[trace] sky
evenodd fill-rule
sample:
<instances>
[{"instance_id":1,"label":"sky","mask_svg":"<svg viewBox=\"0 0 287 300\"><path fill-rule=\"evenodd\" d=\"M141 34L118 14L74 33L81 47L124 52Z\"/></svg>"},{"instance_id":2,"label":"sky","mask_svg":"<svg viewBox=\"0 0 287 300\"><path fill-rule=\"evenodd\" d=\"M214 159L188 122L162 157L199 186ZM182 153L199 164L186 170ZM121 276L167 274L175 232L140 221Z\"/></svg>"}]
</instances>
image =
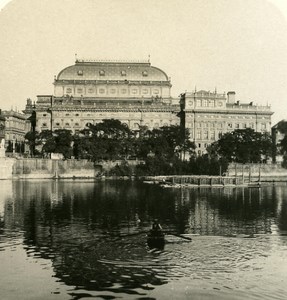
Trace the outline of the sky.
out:
<instances>
[{"instance_id":1,"label":"sky","mask_svg":"<svg viewBox=\"0 0 287 300\"><path fill-rule=\"evenodd\" d=\"M27 97L35 101L37 95L53 94L53 78L64 68L75 63L75 53L78 58L128 60L141 60L150 58L151 64L165 71L172 80L172 96L176 97L184 91L202 90L221 92L235 91L237 100L262 105L271 105L273 125L283 119L287 119L287 0L281 0L80 0L0 0L0 109L22 111L25 107Z\"/></svg>"}]
</instances>

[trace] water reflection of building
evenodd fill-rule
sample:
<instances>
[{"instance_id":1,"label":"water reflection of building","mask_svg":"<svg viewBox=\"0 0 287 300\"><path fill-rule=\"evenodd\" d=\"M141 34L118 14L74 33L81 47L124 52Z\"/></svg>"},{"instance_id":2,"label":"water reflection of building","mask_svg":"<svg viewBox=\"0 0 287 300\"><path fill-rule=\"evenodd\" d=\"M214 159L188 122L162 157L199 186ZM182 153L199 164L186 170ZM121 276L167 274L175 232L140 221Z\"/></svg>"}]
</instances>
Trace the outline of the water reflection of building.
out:
<instances>
[{"instance_id":1,"label":"water reflection of building","mask_svg":"<svg viewBox=\"0 0 287 300\"><path fill-rule=\"evenodd\" d=\"M262 198L261 189L216 189L202 188L198 190L188 190L190 202L185 203L181 201L181 205L186 205L186 209L189 209L188 220L180 222L188 224L187 228L189 233L204 235L219 235L242 234L270 233L273 222L273 212L276 211L276 203L270 198ZM183 208L181 206L180 213L182 215Z\"/></svg>"},{"instance_id":2,"label":"water reflection of building","mask_svg":"<svg viewBox=\"0 0 287 300\"><path fill-rule=\"evenodd\" d=\"M13 192L13 182L9 180L0 180L0 188L1 192L0 197L0 221L4 223L1 224L6 227L9 227L9 224L12 225L14 221L13 221L15 216L14 215L14 198L15 194Z\"/></svg>"}]
</instances>

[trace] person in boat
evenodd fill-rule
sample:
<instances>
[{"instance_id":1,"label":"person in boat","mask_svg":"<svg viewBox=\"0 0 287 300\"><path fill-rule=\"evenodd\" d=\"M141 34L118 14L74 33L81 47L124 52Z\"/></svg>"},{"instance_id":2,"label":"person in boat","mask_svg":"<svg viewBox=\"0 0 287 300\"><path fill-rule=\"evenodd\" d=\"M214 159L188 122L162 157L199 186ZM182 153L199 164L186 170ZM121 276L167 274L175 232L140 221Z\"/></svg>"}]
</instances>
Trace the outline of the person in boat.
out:
<instances>
[{"instance_id":1,"label":"person in boat","mask_svg":"<svg viewBox=\"0 0 287 300\"><path fill-rule=\"evenodd\" d=\"M159 224L157 219L155 219L152 225L152 231L162 231L162 228L160 224Z\"/></svg>"}]
</instances>

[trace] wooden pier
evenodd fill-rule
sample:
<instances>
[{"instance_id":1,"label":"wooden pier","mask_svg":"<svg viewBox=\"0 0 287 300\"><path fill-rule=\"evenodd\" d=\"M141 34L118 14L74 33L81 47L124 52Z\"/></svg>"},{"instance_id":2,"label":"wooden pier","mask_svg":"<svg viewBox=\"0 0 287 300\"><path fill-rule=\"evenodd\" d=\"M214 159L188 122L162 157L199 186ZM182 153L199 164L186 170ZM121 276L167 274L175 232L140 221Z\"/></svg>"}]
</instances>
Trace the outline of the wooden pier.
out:
<instances>
[{"instance_id":1,"label":"wooden pier","mask_svg":"<svg viewBox=\"0 0 287 300\"><path fill-rule=\"evenodd\" d=\"M145 177L145 181L157 183L168 186L168 185L173 186L198 186L198 187L202 186L206 187L208 186L212 187L236 186L240 185L244 185L244 181L242 177L237 177L233 176L229 177L223 176L208 176L202 175L198 176L194 175L176 175L172 176L161 176L149 177Z\"/></svg>"}]
</instances>

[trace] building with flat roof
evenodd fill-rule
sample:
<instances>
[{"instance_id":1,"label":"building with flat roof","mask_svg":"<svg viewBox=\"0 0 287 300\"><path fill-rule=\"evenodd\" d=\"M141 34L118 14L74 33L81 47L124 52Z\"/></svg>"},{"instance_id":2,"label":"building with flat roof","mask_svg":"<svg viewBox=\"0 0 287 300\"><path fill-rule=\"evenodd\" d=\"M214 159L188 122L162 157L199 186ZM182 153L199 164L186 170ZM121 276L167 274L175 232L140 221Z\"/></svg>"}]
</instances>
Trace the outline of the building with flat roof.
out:
<instances>
[{"instance_id":1,"label":"building with flat roof","mask_svg":"<svg viewBox=\"0 0 287 300\"><path fill-rule=\"evenodd\" d=\"M273 113L269 105L263 106L254 105L253 102L243 103L237 100L235 92L231 92L220 94L220 93L201 90L200 91L186 92L181 95L181 108L183 112L184 123L185 127L189 129L191 139L196 143L196 150L199 155L205 153L207 146L220 138L224 133L239 129L251 128L258 132L266 132L271 133L271 117Z\"/></svg>"}]
</instances>

